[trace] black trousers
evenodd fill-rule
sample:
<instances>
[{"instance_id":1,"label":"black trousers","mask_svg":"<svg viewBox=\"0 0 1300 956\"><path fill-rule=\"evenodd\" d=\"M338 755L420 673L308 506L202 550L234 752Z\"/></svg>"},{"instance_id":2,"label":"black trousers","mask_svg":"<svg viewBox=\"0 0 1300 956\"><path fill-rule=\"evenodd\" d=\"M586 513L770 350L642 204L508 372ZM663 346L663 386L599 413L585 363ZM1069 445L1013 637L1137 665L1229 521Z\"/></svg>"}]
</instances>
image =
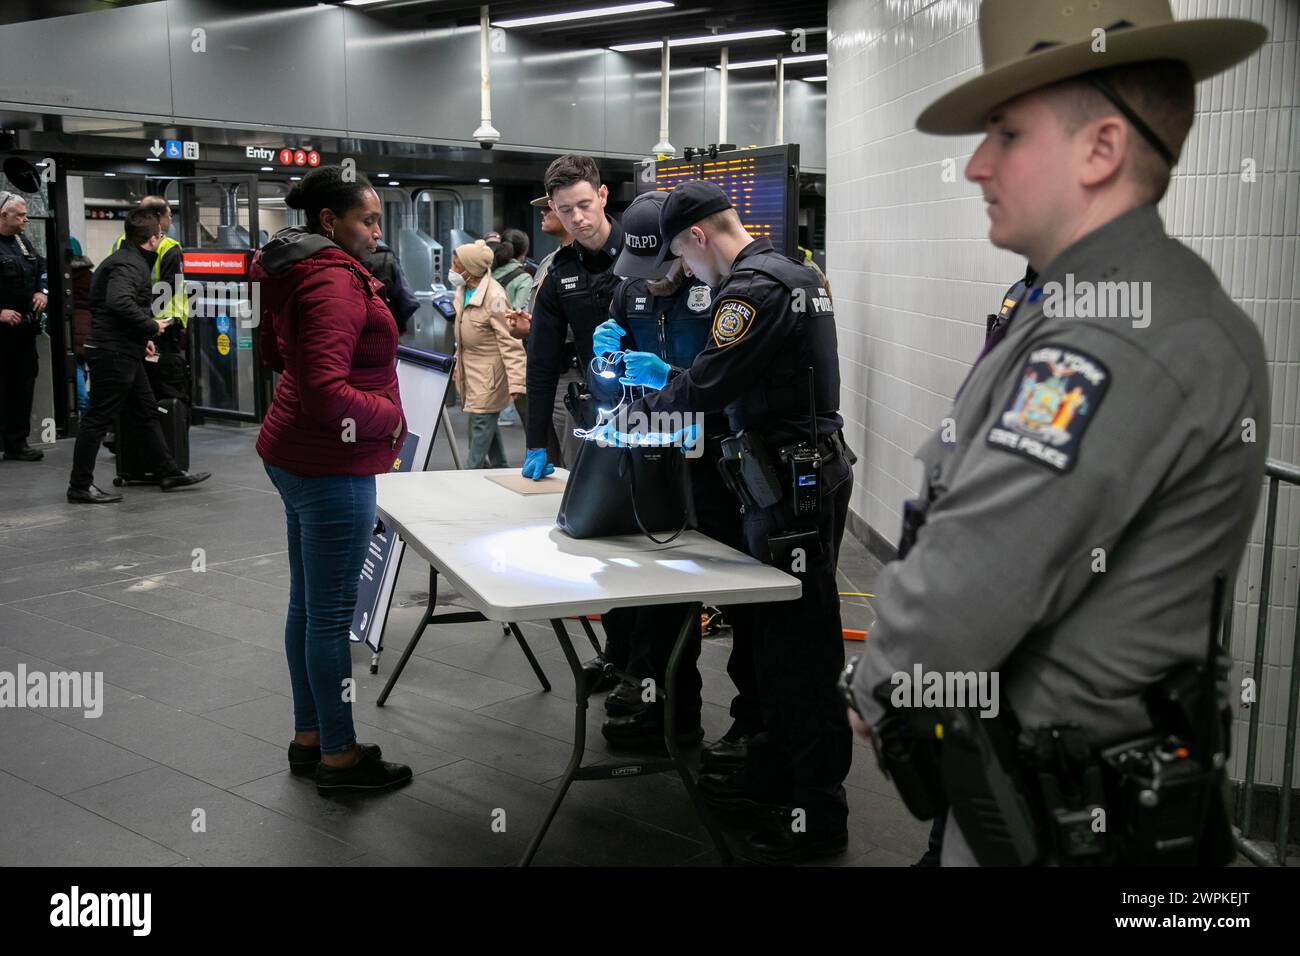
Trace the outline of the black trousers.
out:
<instances>
[{"instance_id":1,"label":"black trousers","mask_svg":"<svg viewBox=\"0 0 1300 956\"><path fill-rule=\"evenodd\" d=\"M848 816L843 782L851 764L852 742L845 707L836 690L837 677L845 662L836 569L853 483L850 465L840 456L822 466L823 496L817 526L820 554L805 553L799 565L789 556L773 555L767 540L772 533L786 530L788 522L773 509L755 509L744 514L744 527L749 554L799 577L803 587L799 600L755 605L756 631L754 654L764 723L768 737L764 769L788 775L785 781L763 781L790 795L792 805L806 810L808 826L841 826Z\"/></svg>"},{"instance_id":2,"label":"black trousers","mask_svg":"<svg viewBox=\"0 0 1300 956\"><path fill-rule=\"evenodd\" d=\"M31 416L35 383L38 375L39 362L36 344L38 329L34 324L26 322L18 326L0 325L0 434L4 450L16 450L27 444L31 428Z\"/></svg>"},{"instance_id":3,"label":"black trousers","mask_svg":"<svg viewBox=\"0 0 1300 956\"><path fill-rule=\"evenodd\" d=\"M124 428L131 428L140 435L148 458L147 467L159 475L179 470L167 447L157 411L157 402L149 383L143 358L107 349L87 347L85 351L90 371L89 407L82 418L74 450L74 459L70 482L72 488L85 490L93 483L95 462L103 438L121 413Z\"/></svg>"},{"instance_id":4,"label":"black trousers","mask_svg":"<svg viewBox=\"0 0 1300 956\"><path fill-rule=\"evenodd\" d=\"M755 623L755 604L722 606L724 615L732 630L732 647L726 669L736 689L730 708L734 732L752 737L764 729L754 657ZM710 442L705 455L691 462L692 487L699 531L736 550L748 552L738 498L725 487L717 468L719 450Z\"/></svg>"}]
</instances>

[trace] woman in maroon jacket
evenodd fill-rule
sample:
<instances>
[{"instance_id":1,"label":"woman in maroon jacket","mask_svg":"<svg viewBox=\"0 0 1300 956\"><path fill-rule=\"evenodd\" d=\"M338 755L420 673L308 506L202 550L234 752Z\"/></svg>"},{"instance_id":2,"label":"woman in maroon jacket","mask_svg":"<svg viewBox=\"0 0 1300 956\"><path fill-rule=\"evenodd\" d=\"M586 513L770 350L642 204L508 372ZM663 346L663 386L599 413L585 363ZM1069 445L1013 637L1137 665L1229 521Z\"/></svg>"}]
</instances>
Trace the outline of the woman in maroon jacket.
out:
<instances>
[{"instance_id":1,"label":"woman in maroon jacket","mask_svg":"<svg viewBox=\"0 0 1300 956\"><path fill-rule=\"evenodd\" d=\"M398 330L384 301L382 284L360 264L380 240L381 201L362 175L346 180L340 166L322 166L308 173L288 194L285 204L305 211L307 226L281 229L255 257L251 277L258 284L264 311L259 332L265 362L282 374L256 446L286 509L291 580L285 639L294 703L295 737L289 748L290 770L301 775L314 773L318 792L385 789L411 780L411 768L382 761L378 746L357 743L352 717L350 630L360 574L376 517L375 475L391 469L405 432L395 367Z\"/></svg>"}]
</instances>

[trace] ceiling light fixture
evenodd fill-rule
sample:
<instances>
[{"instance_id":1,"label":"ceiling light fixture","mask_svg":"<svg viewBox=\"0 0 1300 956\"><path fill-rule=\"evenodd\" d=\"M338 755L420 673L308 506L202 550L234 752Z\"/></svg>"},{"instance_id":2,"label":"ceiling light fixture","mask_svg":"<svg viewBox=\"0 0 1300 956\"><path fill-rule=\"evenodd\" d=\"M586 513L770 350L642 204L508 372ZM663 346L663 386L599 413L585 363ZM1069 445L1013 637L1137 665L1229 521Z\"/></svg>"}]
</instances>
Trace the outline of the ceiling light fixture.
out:
<instances>
[{"instance_id":1,"label":"ceiling light fixture","mask_svg":"<svg viewBox=\"0 0 1300 956\"><path fill-rule=\"evenodd\" d=\"M767 38L785 36L784 31L769 29L673 39L669 39L669 47L675 47L730 43L748 39ZM663 41L645 41L633 43L613 45L609 48L616 52L634 52L660 49Z\"/></svg>"},{"instance_id":2,"label":"ceiling light fixture","mask_svg":"<svg viewBox=\"0 0 1300 956\"><path fill-rule=\"evenodd\" d=\"M493 26L507 28L525 27L552 23L619 15L673 7L674 3L663 0L647 0L647 2L635 2L566 12L492 21Z\"/></svg>"}]
</instances>

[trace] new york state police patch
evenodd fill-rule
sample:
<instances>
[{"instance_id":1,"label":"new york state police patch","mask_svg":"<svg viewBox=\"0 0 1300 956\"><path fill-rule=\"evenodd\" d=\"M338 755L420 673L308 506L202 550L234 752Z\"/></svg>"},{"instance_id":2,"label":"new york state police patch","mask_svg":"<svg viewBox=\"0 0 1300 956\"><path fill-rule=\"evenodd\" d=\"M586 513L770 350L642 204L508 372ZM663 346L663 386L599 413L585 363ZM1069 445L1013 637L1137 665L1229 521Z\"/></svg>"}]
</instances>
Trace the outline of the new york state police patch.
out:
<instances>
[{"instance_id":1,"label":"new york state police patch","mask_svg":"<svg viewBox=\"0 0 1300 956\"><path fill-rule=\"evenodd\" d=\"M742 338L751 326L756 313L754 306L741 298L727 297L718 302L714 315L712 336L716 346L720 348L732 344Z\"/></svg>"},{"instance_id":2,"label":"new york state police patch","mask_svg":"<svg viewBox=\"0 0 1300 956\"><path fill-rule=\"evenodd\" d=\"M1062 346L1044 345L1030 352L1004 408L986 436L986 445L1025 457L1060 473L1070 472L1077 460L1083 435L1100 405L1109 385L1109 371L1098 359L1078 350Z\"/></svg>"}]
</instances>

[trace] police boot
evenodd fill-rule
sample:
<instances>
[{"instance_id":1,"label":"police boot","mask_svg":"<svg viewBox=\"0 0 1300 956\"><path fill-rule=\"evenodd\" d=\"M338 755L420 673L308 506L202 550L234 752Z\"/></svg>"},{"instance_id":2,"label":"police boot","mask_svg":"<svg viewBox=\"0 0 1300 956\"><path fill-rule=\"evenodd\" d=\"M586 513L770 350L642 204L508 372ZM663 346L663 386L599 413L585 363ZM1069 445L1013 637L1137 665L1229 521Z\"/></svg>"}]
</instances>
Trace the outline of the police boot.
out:
<instances>
[{"instance_id":1,"label":"police boot","mask_svg":"<svg viewBox=\"0 0 1300 956\"><path fill-rule=\"evenodd\" d=\"M582 664L587 696L607 691L618 683L619 679L614 667L610 664L602 653Z\"/></svg>"},{"instance_id":2,"label":"police boot","mask_svg":"<svg viewBox=\"0 0 1300 956\"><path fill-rule=\"evenodd\" d=\"M722 738L703 749L701 753L701 772L717 774L727 774L743 769L747 756L751 734L739 725L735 723Z\"/></svg>"},{"instance_id":3,"label":"police boot","mask_svg":"<svg viewBox=\"0 0 1300 956\"><path fill-rule=\"evenodd\" d=\"M24 444L5 449L3 456L5 460L13 460L33 462L42 460L45 457L43 452L24 443Z\"/></svg>"},{"instance_id":4,"label":"police boot","mask_svg":"<svg viewBox=\"0 0 1300 956\"><path fill-rule=\"evenodd\" d=\"M629 716L644 705L641 696L641 688L635 683L628 681L622 681L605 697L605 710L608 717Z\"/></svg>"},{"instance_id":5,"label":"police boot","mask_svg":"<svg viewBox=\"0 0 1300 956\"><path fill-rule=\"evenodd\" d=\"M602 726L602 733L612 749L625 750L646 750L665 753L663 710L663 703L639 703L638 709L627 715L608 718ZM686 747L698 744L703 738L704 732L700 722L699 710L695 710L693 714L678 717L675 727L676 744Z\"/></svg>"},{"instance_id":6,"label":"police boot","mask_svg":"<svg viewBox=\"0 0 1300 956\"><path fill-rule=\"evenodd\" d=\"M848 838L846 822L816 815L798 807L786 806L779 811L768 815L756 829L740 838L737 849L739 856L753 864L769 866L784 866L810 862L838 855L847 848Z\"/></svg>"}]
</instances>

